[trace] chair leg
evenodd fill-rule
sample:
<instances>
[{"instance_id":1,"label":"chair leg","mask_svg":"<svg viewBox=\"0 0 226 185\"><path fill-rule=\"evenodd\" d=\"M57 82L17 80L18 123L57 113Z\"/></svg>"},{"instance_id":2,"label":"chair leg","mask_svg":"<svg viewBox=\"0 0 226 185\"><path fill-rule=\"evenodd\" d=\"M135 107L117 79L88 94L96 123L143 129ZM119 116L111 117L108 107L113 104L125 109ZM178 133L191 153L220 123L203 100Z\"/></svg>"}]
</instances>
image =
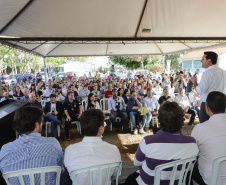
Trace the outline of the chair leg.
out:
<instances>
[{"instance_id":1,"label":"chair leg","mask_svg":"<svg viewBox=\"0 0 226 185\"><path fill-rule=\"evenodd\" d=\"M110 131L112 131L112 123L110 121Z\"/></svg>"},{"instance_id":2,"label":"chair leg","mask_svg":"<svg viewBox=\"0 0 226 185\"><path fill-rule=\"evenodd\" d=\"M60 125L57 125L58 135L59 138L60 136Z\"/></svg>"},{"instance_id":3,"label":"chair leg","mask_svg":"<svg viewBox=\"0 0 226 185\"><path fill-rule=\"evenodd\" d=\"M133 125L131 120L130 119L130 124L129 122L131 129L131 133L133 130Z\"/></svg>"}]
</instances>

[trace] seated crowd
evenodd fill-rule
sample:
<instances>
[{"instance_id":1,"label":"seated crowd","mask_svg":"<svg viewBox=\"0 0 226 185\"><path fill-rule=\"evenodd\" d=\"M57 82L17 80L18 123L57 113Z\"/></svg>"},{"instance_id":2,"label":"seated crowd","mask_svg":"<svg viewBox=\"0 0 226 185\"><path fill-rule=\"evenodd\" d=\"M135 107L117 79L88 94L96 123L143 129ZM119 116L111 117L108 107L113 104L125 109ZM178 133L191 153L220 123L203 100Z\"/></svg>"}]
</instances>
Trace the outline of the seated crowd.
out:
<instances>
[{"instance_id":1,"label":"seated crowd","mask_svg":"<svg viewBox=\"0 0 226 185\"><path fill-rule=\"evenodd\" d=\"M191 136L186 136L182 134L182 127L184 124L184 118L185 111L175 102L164 102L160 107L158 111L158 117L160 124L160 129L157 134L144 137L141 141L136 152L134 160L134 165L139 167L139 170L128 176L124 184L133 185L154 184L154 170L156 166L166 163L199 155L192 173L192 179L201 185L205 185L209 183L211 177L213 160L218 157L226 154L226 148L222 147L226 141L226 137L224 132L226 128L226 118L225 113L226 97L222 92L215 91L208 94L206 105L206 111L210 118L209 120L196 126L192 132ZM65 150L64 156L59 142L53 137L41 137L41 132L44 119L43 110L37 107L26 106L20 108L15 112L13 128L20 134L19 138L12 142L6 144L1 148L0 155L0 169L2 173L32 168L55 166L61 166L61 173L60 184L70 185L73 171L75 170L98 165L116 162L121 162L120 152L116 146L102 141L101 137L104 133L105 127L105 115L100 109L90 109L85 111L80 117L81 126L84 137L82 141L68 146ZM225 171L226 173L226 166L223 162L219 172L217 185L226 184ZM101 180L102 184L113 184L114 173L117 168L111 169L109 178L103 174ZM81 173L77 178L77 183L81 185L88 185L88 178L86 173ZM169 172L169 168L162 172L164 177L160 182L164 185L169 184L170 177ZM50 173L46 178L46 184L51 185L56 184L56 174ZM10 184L14 185L19 184L19 178L9 178ZM98 178L94 177L99 173L93 173L93 184L97 184ZM40 183L40 176L35 176L36 185ZM28 178L25 178L26 184L30 184ZM52 102L55 96L50 96ZM136 99L136 100L139 105L138 99ZM180 167L177 172L180 172Z\"/></svg>"},{"instance_id":2,"label":"seated crowd","mask_svg":"<svg viewBox=\"0 0 226 185\"><path fill-rule=\"evenodd\" d=\"M117 77L111 69L111 75L102 79L98 73L93 78L91 74L78 79L76 75L60 77L48 76L48 85L43 82L42 76L38 74L36 78L32 75L28 80L22 75L16 80L2 78L3 96L2 101L12 98L27 102L31 106L19 108L15 114L13 127L20 135L18 139L3 146L0 152L0 169L2 173L25 169L52 166L61 166L61 184L72 184L70 177L71 171L91 166L122 161L118 147L102 141L101 137L104 133L106 124L104 121L106 110L109 115L114 131L123 131L123 126L130 121L134 134L149 132L151 119L156 116L160 124L160 130L154 135L147 136L142 139L135 154L134 165L139 167L139 170L128 176L124 184L128 185L139 184L154 184L154 169L158 165L177 160L199 155L192 174L192 179L202 185L208 184L211 177L213 159L226 154L226 148L222 147L226 141L226 137L224 133L226 120L225 112L226 98L222 92L214 91L209 93L206 102L206 112L210 119L202 124L195 126L190 137L182 134L185 114L190 114L189 126L193 124L201 105L200 96L196 91L190 79L192 76L188 71L165 74L147 72L134 75L130 70L126 78L124 74ZM70 126L73 121L80 121L83 138L81 142L69 146L65 149L64 158L61 146L55 138L57 125L62 125L65 129L65 140L70 141ZM44 121L51 121L51 138L40 135ZM217 185L226 184L226 165L223 164L220 171ZM85 173L77 177L78 184L87 185L87 177ZM46 176L46 184L55 184L54 173ZM160 184L169 184L168 171L163 171L166 175ZM10 184L19 184L18 178L10 178ZM108 181L111 185L111 180L103 176L102 182ZM112 170L110 176L115 176ZM38 183L40 178L36 177ZM107 110L102 109L107 106Z\"/></svg>"},{"instance_id":3,"label":"seated crowd","mask_svg":"<svg viewBox=\"0 0 226 185\"><path fill-rule=\"evenodd\" d=\"M187 114L191 114L189 125L193 124L200 107L200 96L192 87L190 70L179 71L175 72L172 70L170 74L155 72L148 72L136 74L129 70L126 78L123 72L120 76L112 75L105 75L102 79L97 71L95 77L90 74L88 77L85 75L79 78L74 73L73 77L70 73L61 78L57 73L56 77L48 75L47 84L45 84L39 72L36 78L33 74L27 79L21 74L16 80L12 75L12 79L7 78L3 75L1 80L3 92L3 97L1 101L11 98L17 99L23 101L27 101L32 106L43 107L45 115L45 120L51 122L51 136L56 137L56 126L60 124L65 127L66 135L65 139L70 140L69 133L71 122L75 121L79 121L83 110L94 108L103 110L104 104L109 112L111 122L113 127L113 131L123 131L123 125L130 121L135 134L139 133L142 134L150 131L150 122L153 116L158 116L158 110L161 104L165 101L175 101L182 107ZM141 107L147 108L145 114L139 116L139 111ZM99 101L102 99L108 99L108 103Z\"/></svg>"}]
</instances>

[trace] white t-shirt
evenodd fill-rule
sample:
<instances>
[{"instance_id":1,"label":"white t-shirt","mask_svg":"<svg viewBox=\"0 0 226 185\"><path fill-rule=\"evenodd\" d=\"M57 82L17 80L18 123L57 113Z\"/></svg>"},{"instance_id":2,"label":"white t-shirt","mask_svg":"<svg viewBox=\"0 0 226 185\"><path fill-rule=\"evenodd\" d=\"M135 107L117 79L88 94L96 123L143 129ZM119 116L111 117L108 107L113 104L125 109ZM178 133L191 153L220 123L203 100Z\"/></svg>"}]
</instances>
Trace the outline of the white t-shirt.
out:
<instances>
[{"instance_id":1,"label":"white t-shirt","mask_svg":"<svg viewBox=\"0 0 226 185\"><path fill-rule=\"evenodd\" d=\"M209 120L201 124L196 125L193 130L191 134L191 136L195 138L196 139L199 150L199 154L198 163L199 171L205 183L208 184L210 180L212 171L212 163L215 158L226 155L226 145L225 147L226 139L226 116L223 112L223 114L216 114L212 116L211 116ZM219 174L220 178L218 178L217 185L225 185L226 183L226 162L222 162L221 164L223 165L220 169Z\"/></svg>"},{"instance_id":2,"label":"white t-shirt","mask_svg":"<svg viewBox=\"0 0 226 185\"><path fill-rule=\"evenodd\" d=\"M67 169L69 173L74 170L89 167L98 165L103 164L118 162L122 161L121 160L120 152L116 146L103 141L100 137L84 137L82 141L78 143L73 144L69 146L65 149L64 162ZM87 174L80 174L82 175L78 175L78 184L81 185L87 185ZM96 185L96 182L93 182L93 185ZM103 174L103 182L105 176ZM113 169L111 175L114 173ZM111 184L109 180L109 185Z\"/></svg>"}]
</instances>

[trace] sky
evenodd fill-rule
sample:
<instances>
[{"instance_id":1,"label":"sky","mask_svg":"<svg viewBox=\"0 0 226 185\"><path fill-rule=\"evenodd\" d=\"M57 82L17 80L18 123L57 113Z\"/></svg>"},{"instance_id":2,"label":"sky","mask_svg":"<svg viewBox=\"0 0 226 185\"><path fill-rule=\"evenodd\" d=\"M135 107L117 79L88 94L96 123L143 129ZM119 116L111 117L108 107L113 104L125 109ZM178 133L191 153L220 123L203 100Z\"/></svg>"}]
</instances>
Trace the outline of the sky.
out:
<instances>
[{"instance_id":1,"label":"sky","mask_svg":"<svg viewBox=\"0 0 226 185\"><path fill-rule=\"evenodd\" d=\"M95 68L99 68L102 64L102 67L109 67L108 64L108 57L106 56L100 56L96 57L89 57L89 62L92 62L90 63L95 64Z\"/></svg>"}]
</instances>

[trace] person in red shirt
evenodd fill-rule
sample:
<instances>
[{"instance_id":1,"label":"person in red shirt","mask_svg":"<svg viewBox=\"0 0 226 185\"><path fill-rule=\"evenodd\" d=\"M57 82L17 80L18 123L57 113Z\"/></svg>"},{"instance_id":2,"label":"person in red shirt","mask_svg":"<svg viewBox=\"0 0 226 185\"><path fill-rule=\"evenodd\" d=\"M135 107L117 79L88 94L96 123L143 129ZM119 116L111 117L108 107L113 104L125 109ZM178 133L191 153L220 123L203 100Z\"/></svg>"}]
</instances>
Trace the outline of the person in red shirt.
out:
<instances>
[{"instance_id":1,"label":"person in red shirt","mask_svg":"<svg viewBox=\"0 0 226 185\"><path fill-rule=\"evenodd\" d=\"M72 80L73 76L71 76L71 72L70 74L69 72L68 79L70 79L70 82Z\"/></svg>"},{"instance_id":2,"label":"person in red shirt","mask_svg":"<svg viewBox=\"0 0 226 185\"><path fill-rule=\"evenodd\" d=\"M110 83L109 82L108 87L107 91L106 91L102 94L105 94L105 98L107 98L107 99L111 97L112 95L112 84Z\"/></svg>"},{"instance_id":3,"label":"person in red shirt","mask_svg":"<svg viewBox=\"0 0 226 185\"><path fill-rule=\"evenodd\" d=\"M148 88L145 81L143 81L142 84L142 88L145 90Z\"/></svg>"}]
</instances>

